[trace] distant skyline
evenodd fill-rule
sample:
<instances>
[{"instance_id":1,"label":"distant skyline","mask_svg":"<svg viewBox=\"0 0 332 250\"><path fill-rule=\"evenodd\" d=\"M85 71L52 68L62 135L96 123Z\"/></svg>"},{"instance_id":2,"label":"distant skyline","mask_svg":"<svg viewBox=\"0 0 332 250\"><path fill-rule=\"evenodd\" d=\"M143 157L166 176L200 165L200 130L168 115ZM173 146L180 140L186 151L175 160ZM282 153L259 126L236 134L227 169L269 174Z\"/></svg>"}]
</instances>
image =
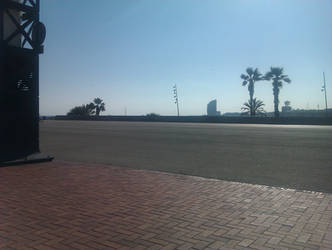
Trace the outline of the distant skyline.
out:
<instances>
[{"instance_id":1,"label":"distant skyline","mask_svg":"<svg viewBox=\"0 0 332 250\"><path fill-rule=\"evenodd\" d=\"M106 111L102 115L142 115L153 112L163 115L176 115L177 111L173 96L173 85L178 85L180 115L206 115L206 104L216 98L220 112L241 112L241 107L249 98L247 87L243 87L240 77L247 67L259 68L263 74L272 66L281 66L292 81L280 90L280 110L286 100L291 101L292 108L309 109L325 109L324 94L321 90L323 83L323 72L325 70L329 107L332 107L332 1L326 0L151 0L98 0L98 4L88 1L71 0L41 1L41 21L45 23L47 30L44 53L40 58L40 115L58 115L65 114L73 107L90 102L96 97L102 98L106 104ZM255 97L264 101L266 111L273 111L272 84L264 81L256 84Z\"/></svg>"}]
</instances>

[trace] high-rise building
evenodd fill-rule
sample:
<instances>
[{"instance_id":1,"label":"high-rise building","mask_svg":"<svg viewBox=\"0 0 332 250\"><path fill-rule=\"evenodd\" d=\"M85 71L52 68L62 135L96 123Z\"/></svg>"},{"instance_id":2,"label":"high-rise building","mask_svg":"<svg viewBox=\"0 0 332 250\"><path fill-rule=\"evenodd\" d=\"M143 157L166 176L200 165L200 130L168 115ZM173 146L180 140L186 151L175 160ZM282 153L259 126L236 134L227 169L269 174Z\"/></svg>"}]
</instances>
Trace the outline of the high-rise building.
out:
<instances>
[{"instance_id":1,"label":"high-rise building","mask_svg":"<svg viewBox=\"0 0 332 250\"><path fill-rule=\"evenodd\" d=\"M217 111L217 101L216 99L211 101L207 104L207 115L210 116L220 116L220 111Z\"/></svg>"}]
</instances>

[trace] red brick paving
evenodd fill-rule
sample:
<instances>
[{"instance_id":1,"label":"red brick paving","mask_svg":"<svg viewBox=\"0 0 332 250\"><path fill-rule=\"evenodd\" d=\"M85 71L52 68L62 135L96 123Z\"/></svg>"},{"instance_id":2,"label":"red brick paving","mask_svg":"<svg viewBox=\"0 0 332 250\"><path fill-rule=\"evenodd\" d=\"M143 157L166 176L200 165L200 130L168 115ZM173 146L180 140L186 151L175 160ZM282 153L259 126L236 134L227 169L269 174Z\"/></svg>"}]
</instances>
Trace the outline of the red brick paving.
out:
<instances>
[{"instance_id":1,"label":"red brick paving","mask_svg":"<svg viewBox=\"0 0 332 250\"><path fill-rule=\"evenodd\" d=\"M136 170L100 165L59 162L48 163L0 168L0 249L247 249L332 249L332 194L287 190L258 185L246 184L141 170Z\"/></svg>"}]
</instances>

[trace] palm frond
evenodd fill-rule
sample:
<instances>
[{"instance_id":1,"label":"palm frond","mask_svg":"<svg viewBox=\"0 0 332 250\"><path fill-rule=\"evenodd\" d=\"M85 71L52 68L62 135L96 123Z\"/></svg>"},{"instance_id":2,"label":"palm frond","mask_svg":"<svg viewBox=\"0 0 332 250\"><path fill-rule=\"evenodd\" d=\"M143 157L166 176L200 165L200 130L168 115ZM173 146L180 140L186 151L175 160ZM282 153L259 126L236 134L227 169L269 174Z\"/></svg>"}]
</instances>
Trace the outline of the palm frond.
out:
<instances>
[{"instance_id":1,"label":"palm frond","mask_svg":"<svg viewBox=\"0 0 332 250\"><path fill-rule=\"evenodd\" d=\"M95 98L94 101L95 104L100 105L102 103L102 99L98 98Z\"/></svg>"},{"instance_id":2,"label":"palm frond","mask_svg":"<svg viewBox=\"0 0 332 250\"><path fill-rule=\"evenodd\" d=\"M283 73L283 68L281 67L271 67L270 71L274 76L278 76L279 78Z\"/></svg>"},{"instance_id":3,"label":"palm frond","mask_svg":"<svg viewBox=\"0 0 332 250\"><path fill-rule=\"evenodd\" d=\"M264 77L264 79L269 81L270 80L272 79L273 75L271 71L270 71L266 73Z\"/></svg>"},{"instance_id":4,"label":"palm frond","mask_svg":"<svg viewBox=\"0 0 332 250\"><path fill-rule=\"evenodd\" d=\"M264 77L265 80L271 80L271 79L275 82L279 81L277 82L283 81L287 83L290 83L291 81L288 75L284 75L283 73L284 69L281 67L271 67L269 72L266 73ZM278 84L274 83L274 85L276 85L282 87L282 83L280 84L279 82Z\"/></svg>"},{"instance_id":5,"label":"palm frond","mask_svg":"<svg viewBox=\"0 0 332 250\"><path fill-rule=\"evenodd\" d=\"M249 67L246 69L247 74L251 77L254 73L254 72L253 68Z\"/></svg>"},{"instance_id":6,"label":"palm frond","mask_svg":"<svg viewBox=\"0 0 332 250\"><path fill-rule=\"evenodd\" d=\"M257 67L254 71L254 75L253 73L254 77L253 78L257 81L262 80L262 75L259 71Z\"/></svg>"},{"instance_id":7,"label":"palm frond","mask_svg":"<svg viewBox=\"0 0 332 250\"><path fill-rule=\"evenodd\" d=\"M286 83L291 83L291 80L287 77L283 79Z\"/></svg>"},{"instance_id":8,"label":"palm frond","mask_svg":"<svg viewBox=\"0 0 332 250\"><path fill-rule=\"evenodd\" d=\"M245 109L250 108L251 107L250 103L250 99L249 101L243 104Z\"/></svg>"},{"instance_id":9,"label":"palm frond","mask_svg":"<svg viewBox=\"0 0 332 250\"><path fill-rule=\"evenodd\" d=\"M106 110L105 107L105 103L102 103L100 106L100 111L105 111Z\"/></svg>"},{"instance_id":10,"label":"palm frond","mask_svg":"<svg viewBox=\"0 0 332 250\"><path fill-rule=\"evenodd\" d=\"M265 106L266 105L262 101L255 98L252 101L252 103L249 99L247 103L246 101L241 108L241 110L246 111L244 114L248 114L247 112L250 112L252 110L255 112L253 113L260 114L265 113L263 106Z\"/></svg>"},{"instance_id":11,"label":"palm frond","mask_svg":"<svg viewBox=\"0 0 332 250\"><path fill-rule=\"evenodd\" d=\"M250 79L249 78L249 76L244 74L241 74L240 78L241 76L241 79L246 80Z\"/></svg>"}]
</instances>

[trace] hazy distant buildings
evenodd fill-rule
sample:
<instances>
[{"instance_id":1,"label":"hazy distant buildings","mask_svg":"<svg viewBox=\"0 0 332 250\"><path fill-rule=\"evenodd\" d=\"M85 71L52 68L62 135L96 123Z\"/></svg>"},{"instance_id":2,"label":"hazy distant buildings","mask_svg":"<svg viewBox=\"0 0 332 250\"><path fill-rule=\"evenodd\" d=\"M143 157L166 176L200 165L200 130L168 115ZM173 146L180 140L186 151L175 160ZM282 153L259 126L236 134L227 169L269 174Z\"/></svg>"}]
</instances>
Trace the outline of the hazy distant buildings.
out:
<instances>
[{"instance_id":1,"label":"hazy distant buildings","mask_svg":"<svg viewBox=\"0 0 332 250\"><path fill-rule=\"evenodd\" d=\"M292 111L292 109L290 105L290 101L286 101L284 102L285 106L282 106L282 111L283 113Z\"/></svg>"},{"instance_id":2,"label":"hazy distant buildings","mask_svg":"<svg viewBox=\"0 0 332 250\"><path fill-rule=\"evenodd\" d=\"M282 111L283 113L288 112L290 112L292 110L290 106L282 106Z\"/></svg>"},{"instance_id":3,"label":"hazy distant buildings","mask_svg":"<svg viewBox=\"0 0 332 250\"><path fill-rule=\"evenodd\" d=\"M220 111L217 111L217 100L214 100L210 101L207 105L207 115L210 116L220 116Z\"/></svg>"}]
</instances>

